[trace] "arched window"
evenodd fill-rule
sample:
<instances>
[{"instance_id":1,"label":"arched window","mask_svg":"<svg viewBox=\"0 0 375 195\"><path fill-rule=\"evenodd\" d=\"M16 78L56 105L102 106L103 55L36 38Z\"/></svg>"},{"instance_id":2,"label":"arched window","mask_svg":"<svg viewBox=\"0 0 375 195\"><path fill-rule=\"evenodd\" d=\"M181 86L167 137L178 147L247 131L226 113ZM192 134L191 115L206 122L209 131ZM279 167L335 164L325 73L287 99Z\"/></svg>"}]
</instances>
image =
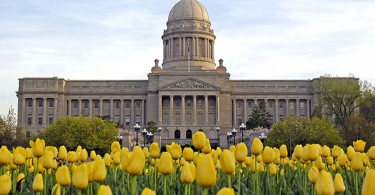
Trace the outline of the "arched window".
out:
<instances>
[{"instance_id":1,"label":"arched window","mask_svg":"<svg viewBox=\"0 0 375 195\"><path fill-rule=\"evenodd\" d=\"M180 139L180 130L176 129L178 130L175 130L174 135L175 140L176 139Z\"/></svg>"},{"instance_id":2,"label":"arched window","mask_svg":"<svg viewBox=\"0 0 375 195\"><path fill-rule=\"evenodd\" d=\"M186 139L191 139L192 137L192 132L189 128L186 132Z\"/></svg>"}]
</instances>

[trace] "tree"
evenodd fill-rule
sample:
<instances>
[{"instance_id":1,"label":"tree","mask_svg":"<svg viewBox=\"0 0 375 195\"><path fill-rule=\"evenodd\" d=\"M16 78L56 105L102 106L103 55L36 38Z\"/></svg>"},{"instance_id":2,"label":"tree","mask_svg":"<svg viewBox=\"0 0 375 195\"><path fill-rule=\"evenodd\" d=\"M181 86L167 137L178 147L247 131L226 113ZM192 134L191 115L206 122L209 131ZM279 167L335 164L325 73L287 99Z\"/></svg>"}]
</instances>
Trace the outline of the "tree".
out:
<instances>
[{"instance_id":1,"label":"tree","mask_svg":"<svg viewBox=\"0 0 375 195\"><path fill-rule=\"evenodd\" d=\"M290 132L292 137L292 146L294 147L298 144L302 144L302 145L315 143L332 147L335 145L343 145L343 140L338 131L332 124L329 120L325 119L315 118L309 119L305 117L295 116L290 116L285 118L277 123L273 125L270 131L267 135L266 144L274 147L278 147L284 144L289 146L290 140Z\"/></svg>"},{"instance_id":2,"label":"tree","mask_svg":"<svg viewBox=\"0 0 375 195\"><path fill-rule=\"evenodd\" d=\"M117 127L115 123L107 121L97 117L92 118L84 117L66 117L61 119L60 119L53 123L44 131L42 133L41 137L46 140L46 145L49 145L58 147L64 145L68 149L73 150L79 145L88 150L95 150L100 152L98 153L108 152L110 151L111 143L116 140L116 136L117 136L119 132Z\"/></svg>"},{"instance_id":3,"label":"tree","mask_svg":"<svg viewBox=\"0 0 375 195\"><path fill-rule=\"evenodd\" d=\"M146 129L148 132L152 132L154 135L157 131L157 127L158 128L156 123L153 121L149 121L149 123L148 121L146 125Z\"/></svg>"},{"instance_id":4,"label":"tree","mask_svg":"<svg viewBox=\"0 0 375 195\"><path fill-rule=\"evenodd\" d=\"M16 124L16 115L12 106L9 110L7 115L1 115L0 118L0 146L3 145L10 147L13 145L13 141L15 140L16 136L17 125Z\"/></svg>"},{"instance_id":5,"label":"tree","mask_svg":"<svg viewBox=\"0 0 375 195\"><path fill-rule=\"evenodd\" d=\"M329 74L313 80L312 86L313 90L320 95L321 99L321 104L324 106L322 111L325 116L333 116L333 121L342 131L342 135L345 139L349 139L346 137L347 131L354 130L349 128L350 125L348 119L354 115L360 106L364 104L368 104L370 95L373 91L371 86L372 85L365 81L364 82L360 81L356 78L352 77L330 77Z\"/></svg>"},{"instance_id":6,"label":"tree","mask_svg":"<svg viewBox=\"0 0 375 195\"><path fill-rule=\"evenodd\" d=\"M268 108L266 102L260 100L259 105L255 105L249 118L246 124L247 129L253 129L258 127L267 128L269 129L270 128L272 124L271 121L272 115L269 113Z\"/></svg>"}]
</instances>

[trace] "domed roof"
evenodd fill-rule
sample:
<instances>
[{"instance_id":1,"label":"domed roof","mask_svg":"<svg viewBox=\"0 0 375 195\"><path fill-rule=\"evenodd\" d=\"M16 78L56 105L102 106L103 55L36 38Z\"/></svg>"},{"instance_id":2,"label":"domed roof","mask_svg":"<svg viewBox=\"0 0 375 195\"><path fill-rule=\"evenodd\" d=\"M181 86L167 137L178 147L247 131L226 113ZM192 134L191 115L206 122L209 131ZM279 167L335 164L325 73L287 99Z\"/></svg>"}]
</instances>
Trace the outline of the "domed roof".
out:
<instances>
[{"instance_id":1,"label":"domed roof","mask_svg":"<svg viewBox=\"0 0 375 195\"><path fill-rule=\"evenodd\" d=\"M174 21L185 20L199 20L203 21L210 22L209 18L208 13L203 5L196 0L180 0L172 9L169 14L168 21L167 23Z\"/></svg>"}]
</instances>

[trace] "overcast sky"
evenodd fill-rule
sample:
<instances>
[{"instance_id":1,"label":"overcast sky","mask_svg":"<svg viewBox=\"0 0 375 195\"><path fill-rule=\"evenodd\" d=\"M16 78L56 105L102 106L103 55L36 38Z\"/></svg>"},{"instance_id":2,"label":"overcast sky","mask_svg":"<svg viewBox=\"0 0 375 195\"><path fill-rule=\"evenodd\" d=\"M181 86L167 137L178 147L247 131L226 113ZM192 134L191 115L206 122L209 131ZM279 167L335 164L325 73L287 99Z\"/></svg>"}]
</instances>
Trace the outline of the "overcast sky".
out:
<instances>
[{"instance_id":1,"label":"overcast sky","mask_svg":"<svg viewBox=\"0 0 375 195\"><path fill-rule=\"evenodd\" d=\"M17 102L18 78L27 77L51 77L55 76L66 79L146 79L156 58L162 60L162 43L161 36L165 28L169 12L177 0L88 0L84 1L70 0L28 0L20 1L0 0L0 114L5 114L12 105L16 110ZM200 2L206 7L216 36L216 61L222 57L232 79L311 79L326 74L334 76L346 76L350 74L375 84L375 0L370 0L201 0Z\"/></svg>"}]
</instances>

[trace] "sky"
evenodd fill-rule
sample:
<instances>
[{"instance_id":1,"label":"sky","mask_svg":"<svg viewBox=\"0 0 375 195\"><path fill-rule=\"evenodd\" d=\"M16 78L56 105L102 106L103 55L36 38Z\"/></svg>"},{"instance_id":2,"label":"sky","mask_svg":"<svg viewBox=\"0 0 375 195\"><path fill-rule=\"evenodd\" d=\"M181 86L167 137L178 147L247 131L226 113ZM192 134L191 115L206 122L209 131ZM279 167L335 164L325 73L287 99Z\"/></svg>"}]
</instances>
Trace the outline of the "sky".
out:
<instances>
[{"instance_id":1,"label":"sky","mask_svg":"<svg viewBox=\"0 0 375 195\"><path fill-rule=\"evenodd\" d=\"M73 80L146 80L156 58L162 60L162 41L161 36L166 26L169 12L179 0L80 0L23 0L18 1L0 0L0 114L6 114L10 107L17 109L17 101L18 79L25 77L56 77ZM347 76L352 75L375 85L375 0L369 0L200 0L207 10L216 36L215 47L215 60L223 59L232 79L307 79L312 79L327 74L334 76Z\"/></svg>"}]
</instances>

